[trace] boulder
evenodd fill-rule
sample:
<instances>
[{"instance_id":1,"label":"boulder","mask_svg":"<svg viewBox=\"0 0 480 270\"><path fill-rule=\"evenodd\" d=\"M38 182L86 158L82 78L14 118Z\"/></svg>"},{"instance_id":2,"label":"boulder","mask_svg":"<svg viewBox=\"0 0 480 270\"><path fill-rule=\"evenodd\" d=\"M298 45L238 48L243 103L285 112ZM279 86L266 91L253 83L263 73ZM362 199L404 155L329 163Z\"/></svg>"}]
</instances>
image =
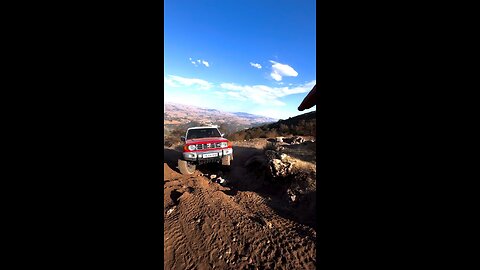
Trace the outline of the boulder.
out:
<instances>
[{"instance_id":1,"label":"boulder","mask_svg":"<svg viewBox=\"0 0 480 270\"><path fill-rule=\"evenodd\" d=\"M287 161L287 157L289 156L278 151L270 150L266 150L265 153L266 158L267 170L268 173L273 179L278 178L282 178L288 176L291 172L292 167L293 167L291 163Z\"/></svg>"},{"instance_id":2,"label":"boulder","mask_svg":"<svg viewBox=\"0 0 480 270\"><path fill-rule=\"evenodd\" d=\"M292 138L292 140L291 144L300 144L306 141L305 140L304 138L299 136L296 136Z\"/></svg>"},{"instance_id":3,"label":"boulder","mask_svg":"<svg viewBox=\"0 0 480 270\"><path fill-rule=\"evenodd\" d=\"M291 167L292 167L290 163L286 162L283 162L279 159L274 159L270 160L268 168L269 168L269 173L270 173L272 177L276 178L281 177L286 177L289 173L290 175Z\"/></svg>"}]
</instances>

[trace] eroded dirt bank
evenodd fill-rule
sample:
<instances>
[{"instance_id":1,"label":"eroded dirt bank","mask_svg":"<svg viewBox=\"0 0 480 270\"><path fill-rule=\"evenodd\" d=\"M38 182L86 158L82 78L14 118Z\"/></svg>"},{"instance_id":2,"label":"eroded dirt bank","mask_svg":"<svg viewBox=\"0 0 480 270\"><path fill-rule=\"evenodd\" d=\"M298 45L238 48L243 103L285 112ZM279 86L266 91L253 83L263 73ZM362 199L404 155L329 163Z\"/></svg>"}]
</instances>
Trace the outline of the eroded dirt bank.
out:
<instances>
[{"instance_id":1,"label":"eroded dirt bank","mask_svg":"<svg viewBox=\"0 0 480 270\"><path fill-rule=\"evenodd\" d=\"M285 191L279 186L272 188L270 183L266 181L263 169L253 166L245 166L246 162L254 157L263 155L263 150L259 147L245 145L234 147L235 156L230 169L225 171L219 166L206 166L198 170L194 175L184 176L178 173L175 163L181 153L174 149L165 149L164 180L164 269L316 269L316 234L311 216L307 219L290 214L295 207L285 201ZM212 174L221 174L228 182L227 186L212 182L208 176Z\"/></svg>"}]
</instances>

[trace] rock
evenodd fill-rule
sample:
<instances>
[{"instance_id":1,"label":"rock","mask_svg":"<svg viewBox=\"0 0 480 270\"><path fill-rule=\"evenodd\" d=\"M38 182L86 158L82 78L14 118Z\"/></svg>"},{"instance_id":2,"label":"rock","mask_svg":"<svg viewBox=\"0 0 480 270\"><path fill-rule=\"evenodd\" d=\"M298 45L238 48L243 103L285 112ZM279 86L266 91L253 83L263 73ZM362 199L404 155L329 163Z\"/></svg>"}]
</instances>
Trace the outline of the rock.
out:
<instances>
[{"instance_id":1,"label":"rock","mask_svg":"<svg viewBox=\"0 0 480 270\"><path fill-rule=\"evenodd\" d=\"M273 224L270 222L268 222L267 225L269 229L272 229L273 228Z\"/></svg>"},{"instance_id":2,"label":"rock","mask_svg":"<svg viewBox=\"0 0 480 270\"><path fill-rule=\"evenodd\" d=\"M285 177L290 173L291 169L291 164L287 162L283 162L279 159L274 159L269 162L269 167L268 165L270 175L274 177L274 178L279 177Z\"/></svg>"},{"instance_id":3,"label":"rock","mask_svg":"<svg viewBox=\"0 0 480 270\"><path fill-rule=\"evenodd\" d=\"M304 138L299 136L297 136L293 137L292 145L293 144L300 144L304 142L305 140Z\"/></svg>"},{"instance_id":4,"label":"rock","mask_svg":"<svg viewBox=\"0 0 480 270\"><path fill-rule=\"evenodd\" d=\"M175 206L171 208L167 211L167 215L171 214L175 208Z\"/></svg>"},{"instance_id":5,"label":"rock","mask_svg":"<svg viewBox=\"0 0 480 270\"><path fill-rule=\"evenodd\" d=\"M280 158L282 161L286 159L286 158L289 156L285 154L281 154L280 157Z\"/></svg>"},{"instance_id":6,"label":"rock","mask_svg":"<svg viewBox=\"0 0 480 270\"><path fill-rule=\"evenodd\" d=\"M210 176L211 181L212 180L216 178L218 176L213 174L211 175Z\"/></svg>"},{"instance_id":7,"label":"rock","mask_svg":"<svg viewBox=\"0 0 480 270\"><path fill-rule=\"evenodd\" d=\"M201 221L200 217L199 220L198 218L196 222L198 223L202 222Z\"/></svg>"},{"instance_id":8,"label":"rock","mask_svg":"<svg viewBox=\"0 0 480 270\"><path fill-rule=\"evenodd\" d=\"M296 200L297 194L294 193L292 189L288 189L287 192L287 194L291 202L295 202Z\"/></svg>"},{"instance_id":9,"label":"rock","mask_svg":"<svg viewBox=\"0 0 480 270\"><path fill-rule=\"evenodd\" d=\"M285 137L277 137L275 138L277 142L283 142L283 138Z\"/></svg>"},{"instance_id":10,"label":"rock","mask_svg":"<svg viewBox=\"0 0 480 270\"><path fill-rule=\"evenodd\" d=\"M249 260L248 259L248 257L244 256L240 259L243 261Z\"/></svg>"},{"instance_id":11,"label":"rock","mask_svg":"<svg viewBox=\"0 0 480 270\"><path fill-rule=\"evenodd\" d=\"M297 136L293 136L295 137L285 138L283 141L292 145L293 144L300 144L306 141L305 140L303 137Z\"/></svg>"}]
</instances>

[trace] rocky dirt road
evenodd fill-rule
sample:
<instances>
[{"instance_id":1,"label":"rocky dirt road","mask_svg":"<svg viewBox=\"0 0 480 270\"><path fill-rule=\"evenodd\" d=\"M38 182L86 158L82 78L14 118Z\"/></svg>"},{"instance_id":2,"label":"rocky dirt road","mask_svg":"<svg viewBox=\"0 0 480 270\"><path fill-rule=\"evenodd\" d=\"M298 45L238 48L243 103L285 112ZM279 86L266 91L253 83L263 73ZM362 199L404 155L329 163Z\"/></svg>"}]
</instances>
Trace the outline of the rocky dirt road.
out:
<instances>
[{"instance_id":1,"label":"rocky dirt road","mask_svg":"<svg viewBox=\"0 0 480 270\"><path fill-rule=\"evenodd\" d=\"M258 155L263 152L257 148L241 147L234 147L235 157L230 170L219 171L218 167L199 168L194 175L186 176L179 174L175 164L181 153L173 149L164 149L166 162L164 168L164 269L316 269L316 233L313 227L302 224L279 211L274 207L279 200L274 193L265 191L265 186L254 182L259 177L258 173L243 167L244 162L254 155ZM210 175L212 173L220 173L230 182L226 187L213 182L205 174Z\"/></svg>"}]
</instances>

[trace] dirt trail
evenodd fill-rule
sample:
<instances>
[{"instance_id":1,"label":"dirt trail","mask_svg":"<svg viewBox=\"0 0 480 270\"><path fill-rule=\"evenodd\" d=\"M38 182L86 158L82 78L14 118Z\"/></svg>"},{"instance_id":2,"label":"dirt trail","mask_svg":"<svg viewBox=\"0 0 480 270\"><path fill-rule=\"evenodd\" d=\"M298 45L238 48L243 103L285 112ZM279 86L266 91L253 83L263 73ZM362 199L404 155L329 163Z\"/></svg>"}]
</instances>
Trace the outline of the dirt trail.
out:
<instances>
[{"instance_id":1,"label":"dirt trail","mask_svg":"<svg viewBox=\"0 0 480 270\"><path fill-rule=\"evenodd\" d=\"M251 191L241 187L252 186L255 173L247 170L241 165L251 156L257 154L259 150L253 148L237 147L231 169L222 173L232 182L232 187L224 187L211 181L200 174L218 169L207 167L190 176L183 176L175 169L175 163L180 154L177 150L165 149L164 180L164 269L316 269L316 233L314 229L281 216L269 206L271 198L259 195L253 187Z\"/></svg>"}]
</instances>

